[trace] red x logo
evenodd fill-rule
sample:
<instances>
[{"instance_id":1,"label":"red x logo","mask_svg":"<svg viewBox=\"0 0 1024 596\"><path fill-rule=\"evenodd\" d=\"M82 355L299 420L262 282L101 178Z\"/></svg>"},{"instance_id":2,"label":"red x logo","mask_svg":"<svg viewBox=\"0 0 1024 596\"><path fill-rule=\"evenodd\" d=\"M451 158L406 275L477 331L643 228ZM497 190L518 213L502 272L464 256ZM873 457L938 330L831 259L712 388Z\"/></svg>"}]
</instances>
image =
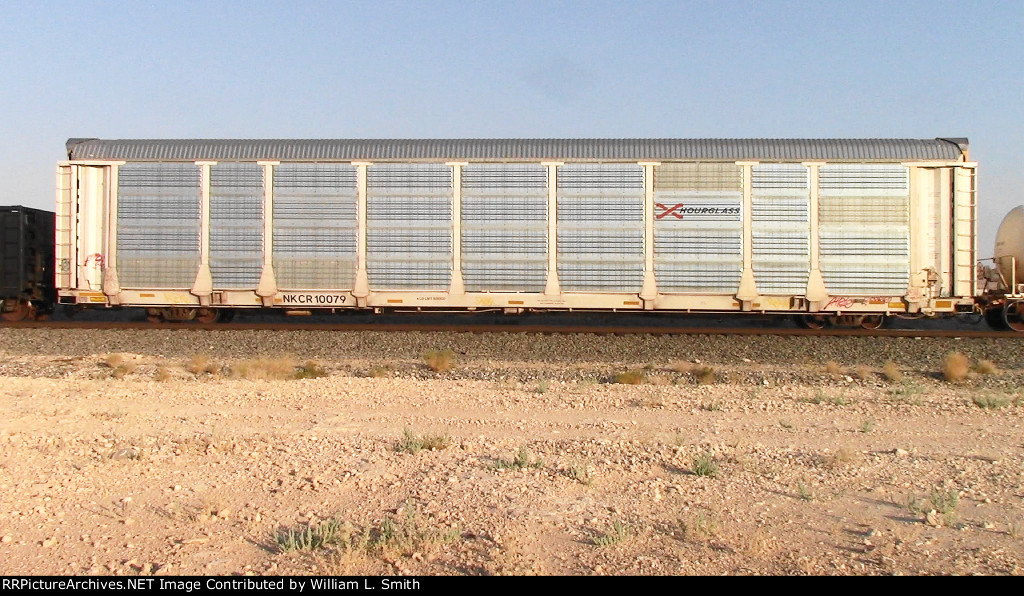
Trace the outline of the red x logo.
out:
<instances>
[{"instance_id":1,"label":"red x logo","mask_svg":"<svg viewBox=\"0 0 1024 596\"><path fill-rule=\"evenodd\" d=\"M678 219L683 219L683 215L679 211L685 204L677 204L669 206L659 203L655 203L656 207L662 210L656 217L656 219L662 219L668 216L672 216Z\"/></svg>"}]
</instances>

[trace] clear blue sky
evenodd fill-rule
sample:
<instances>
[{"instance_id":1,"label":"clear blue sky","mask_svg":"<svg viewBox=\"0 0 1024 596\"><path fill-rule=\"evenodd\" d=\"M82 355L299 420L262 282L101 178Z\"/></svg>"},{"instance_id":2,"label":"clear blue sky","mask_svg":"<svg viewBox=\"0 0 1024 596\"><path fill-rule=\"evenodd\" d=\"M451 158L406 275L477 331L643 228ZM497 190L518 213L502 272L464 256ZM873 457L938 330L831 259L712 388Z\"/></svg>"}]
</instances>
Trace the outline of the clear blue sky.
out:
<instances>
[{"instance_id":1,"label":"clear blue sky","mask_svg":"<svg viewBox=\"0 0 1024 596\"><path fill-rule=\"evenodd\" d=\"M996 226L1006 211L1024 199L1024 2L903 1L709 2L506 2L259 2L52 2L0 0L0 203L52 208L55 165L68 137L132 138L557 137L970 137L972 158L980 162L981 254L989 255Z\"/></svg>"}]
</instances>

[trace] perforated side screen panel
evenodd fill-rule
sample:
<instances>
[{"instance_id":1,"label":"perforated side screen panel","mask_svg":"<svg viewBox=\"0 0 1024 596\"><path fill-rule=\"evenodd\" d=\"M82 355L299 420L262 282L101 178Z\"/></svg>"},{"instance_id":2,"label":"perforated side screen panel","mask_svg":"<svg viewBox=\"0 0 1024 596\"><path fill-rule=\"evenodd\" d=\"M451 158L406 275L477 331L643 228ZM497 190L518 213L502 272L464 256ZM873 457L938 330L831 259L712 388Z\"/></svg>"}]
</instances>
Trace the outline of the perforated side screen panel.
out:
<instances>
[{"instance_id":1,"label":"perforated side screen panel","mask_svg":"<svg viewBox=\"0 0 1024 596\"><path fill-rule=\"evenodd\" d=\"M731 294L736 292L742 271L742 169L731 163L669 163L656 167L654 184L655 272L659 292L673 293L714 293Z\"/></svg>"},{"instance_id":2,"label":"perforated side screen panel","mask_svg":"<svg viewBox=\"0 0 1024 596\"><path fill-rule=\"evenodd\" d=\"M452 167L441 164L379 164L368 167L367 224L367 269L371 289L447 290L450 284L452 265Z\"/></svg>"},{"instance_id":3,"label":"perforated side screen panel","mask_svg":"<svg viewBox=\"0 0 1024 596\"><path fill-rule=\"evenodd\" d=\"M118 168L117 256L119 282L122 288L150 288L183 289L191 288L196 277L200 255L200 168L193 164L161 163L127 163Z\"/></svg>"},{"instance_id":4,"label":"perforated side screen panel","mask_svg":"<svg viewBox=\"0 0 1024 596\"><path fill-rule=\"evenodd\" d=\"M807 286L810 266L809 237L809 168L800 164L760 164L752 167L752 265L758 292L764 295L805 295Z\"/></svg>"},{"instance_id":5,"label":"perforated side screen panel","mask_svg":"<svg viewBox=\"0 0 1024 596\"><path fill-rule=\"evenodd\" d=\"M907 167L890 164L837 164L822 166L819 171L819 209L821 270L828 292L835 295L897 296L905 294L909 280L909 188Z\"/></svg>"},{"instance_id":6,"label":"perforated side screen panel","mask_svg":"<svg viewBox=\"0 0 1024 596\"><path fill-rule=\"evenodd\" d=\"M254 163L221 163L211 167L210 224L210 265L214 289L256 289L262 272L263 258L263 213L264 195L262 166Z\"/></svg>"},{"instance_id":7,"label":"perforated side screen panel","mask_svg":"<svg viewBox=\"0 0 1024 596\"><path fill-rule=\"evenodd\" d=\"M563 292L639 292L643 279L644 255L644 188L642 167L630 164L568 164L557 168L557 201L558 275Z\"/></svg>"},{"instance_id":8,"label":"perforated side screen panel","mask_svg":"<svg viewBox=\"0 0 1024 596\"><path fill-rule=\"evenodd\" d=\"M353 288L356 265L357 237L357 202L356 167L346 164L285 163L274 167L273 234L273 262L278 287L284 289L319 289L340 290Z\"/></svg>"},{"instance_id":9,"label":"perforated side screen panel","mask_svg":"<svg viewBox=\"0 0 1024 596\"><path fill-rule=\"evenodd\" d=\"M462 169L462 271L466 291L505 291L542 292L545 286L547 271L547 168L538 164L471 164Z\"/></svg>"}]
</instances>

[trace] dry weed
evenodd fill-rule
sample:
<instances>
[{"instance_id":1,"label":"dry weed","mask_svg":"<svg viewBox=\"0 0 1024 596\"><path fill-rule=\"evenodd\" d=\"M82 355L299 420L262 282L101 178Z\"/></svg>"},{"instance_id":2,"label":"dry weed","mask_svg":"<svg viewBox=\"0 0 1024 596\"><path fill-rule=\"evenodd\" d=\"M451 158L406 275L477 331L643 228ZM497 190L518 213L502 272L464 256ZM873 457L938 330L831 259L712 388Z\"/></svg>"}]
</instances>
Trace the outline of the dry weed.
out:
<instances>
[{"instance_id":1,"label":"dry weed","mask_svg":"<svg viewBox=\"0 0 1024 596\"><path fill-rule=\"evenodd\" d=\"M864 455L860 452L848 446L844 446L837 450L827 461L830 467L835 468L858 463L864 459Z\"/></svg>"},{"instance_id":2,"label":"dry weed","mask_svg":"<svg viewBox=\"0 0 1024 596\"><path fill-rule=\"evenodd\" d=\"M903 375L898 366L893 361L887 361L883 367L882 372L886 380L891 383L897 383L903 381Z\"/></svg>"},{"instance_id":3,"label":"dry weed","mask_svg":"<svg viewBox=\"0 0 1024 596\"><path fill-rule=\"evenodd\" d=\"M705 385L714 384L717 379L717 374L714 368L709 366L705 366L696 369L693 374L698 385Z\"/></svg>"},{"instance_id":4,"label":"dry weed","mask_svg":"<svg viewBox=\"0 0 1024 596\"><path fill-rule=\"evenodd\" d=\"M963 354L959 352L949 352L943 357L942 364L942 372L944 380L948 382L958 382L966 379L970 370L970 363L968 358Z\"/></svg>"},{"instance_id":5,"label":"dry weed","mask_svg":"<svg viewBox=\"0 0 1024 596\"><path fill-rule=\"evenodd\" d=\"M218 374L221 369L220 365L212 361L208 355L202 354L196 354L191 358L186 366L186 370L197 376L201 375L205 373L213 375Z\"/></svg>"},{"instance_id":6,"label":"dry weed","mask_svg":"<svg viewBox=\"0 0 1024 596\"><path fill-rule=\"evenodd\" d=\"M230 366L230 377L255 380L277 380L295 378L296 372L296 365L293 358L286 356L275 358L263 358L237 361Z\"/></svg>"},{"instance_id":7,"label":"dry weed","mask_svg":"<svg viewBox=\"0 0 1024 596\"><path fill-rule=\"evenodd\" d=\"M828 361L825 366L826 371L828 374L836 376L845 374L845 370L841 365L834 361Z\"/></svg>"},{"instance_id":8,"label":"dry weed","mask_svg":"<svg viewBox=\"0 0 1024 596\"><path fill-rule=\"evenodd\" d=\"M423 357L424 361L429 368L435 372L443 373L453 369L455 360L454 353L449 349L440 351L434 350L424 352Z\"/></svg>"},{"instance_id":9,"label":"dry weed","mask_svg":"<svg viewBox=\"0 0 1024 596\"><path fill-rule=\"evenodd\" d=\"M672 378L667 375L659 374L655 374L657 375L652 375L648 378L648 382L653 385L672 385Z\"/></svg>"},{"instance_id":10,"label":"dry weed","mask_svg":"<svg viewBox=\"0 0 1024 596\"><path fill-rule=\"evenodd\" d=\"M368 376L372 378L383 378L390 377L392 373L392 369L387 366L375 366L370 368L368 372Z\"/></svg>"},{"instance_id":11,"label":"dry weed","mask_svg":"<svg viewBox=\"0 0 1024 596\"><path fill-rule=\"evenodd\" d=\"M299 366L293 373L292 377L297 379L312 378L319 378L329 376L329 372L320 362L311 359L304 364Z\"/></svg>"},{"instance_id":12,"label":"dry weed","mask_svg":"<svg viewBox=\"0 0 1024 596\"><path fill-rule=\"evenodd\" d=\"M112 372L111 376L116 379L120 379L135 371L136 366L133 362L124 362L124 363L117 365Z\"/></svg>"},{"instance_id":13,"label":"dry weed","mask_svg":"<svg viewBox=\"0 0 1024 596\"><path fill-rule=\"evenodd\" d=\"M616 374L613 378L613 382L619 384L627 384L636 385L646 383L648 376L646 371L642 369L633 369L631 370Z\"/></svg>"},{"instance_id":14,"label":"dry weed","mask_svg":"<svg viewBox=\"0 0 1024 596\"><path fill-rule=\"evenodd\" d=\"M974 369L977 373L985 375L992 374L999 374L1000 371L996 364L990 360L984 359L978 362Z\"/></svg>"}]
</instances>

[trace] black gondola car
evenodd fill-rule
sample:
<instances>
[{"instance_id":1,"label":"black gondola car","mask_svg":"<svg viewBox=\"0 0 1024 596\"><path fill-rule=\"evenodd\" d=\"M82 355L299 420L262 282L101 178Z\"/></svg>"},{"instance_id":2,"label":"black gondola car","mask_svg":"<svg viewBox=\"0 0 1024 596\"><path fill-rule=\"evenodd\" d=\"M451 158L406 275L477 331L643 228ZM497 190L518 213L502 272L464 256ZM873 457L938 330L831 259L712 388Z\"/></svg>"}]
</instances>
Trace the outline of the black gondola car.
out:
<instances>
[{"instance_id":1,"label":"black gondola car","mask_svg":"<svg viewBox=\"0 0 1024 596\"><path fill-rule=\"evenodd\" d=\"M56 295L53 270L54 256L54 212L19 206L0 207L0 297L2 304L0 315L4 320L14 321L46 317L52 310Z\"/></svg>"}]
</instances>

